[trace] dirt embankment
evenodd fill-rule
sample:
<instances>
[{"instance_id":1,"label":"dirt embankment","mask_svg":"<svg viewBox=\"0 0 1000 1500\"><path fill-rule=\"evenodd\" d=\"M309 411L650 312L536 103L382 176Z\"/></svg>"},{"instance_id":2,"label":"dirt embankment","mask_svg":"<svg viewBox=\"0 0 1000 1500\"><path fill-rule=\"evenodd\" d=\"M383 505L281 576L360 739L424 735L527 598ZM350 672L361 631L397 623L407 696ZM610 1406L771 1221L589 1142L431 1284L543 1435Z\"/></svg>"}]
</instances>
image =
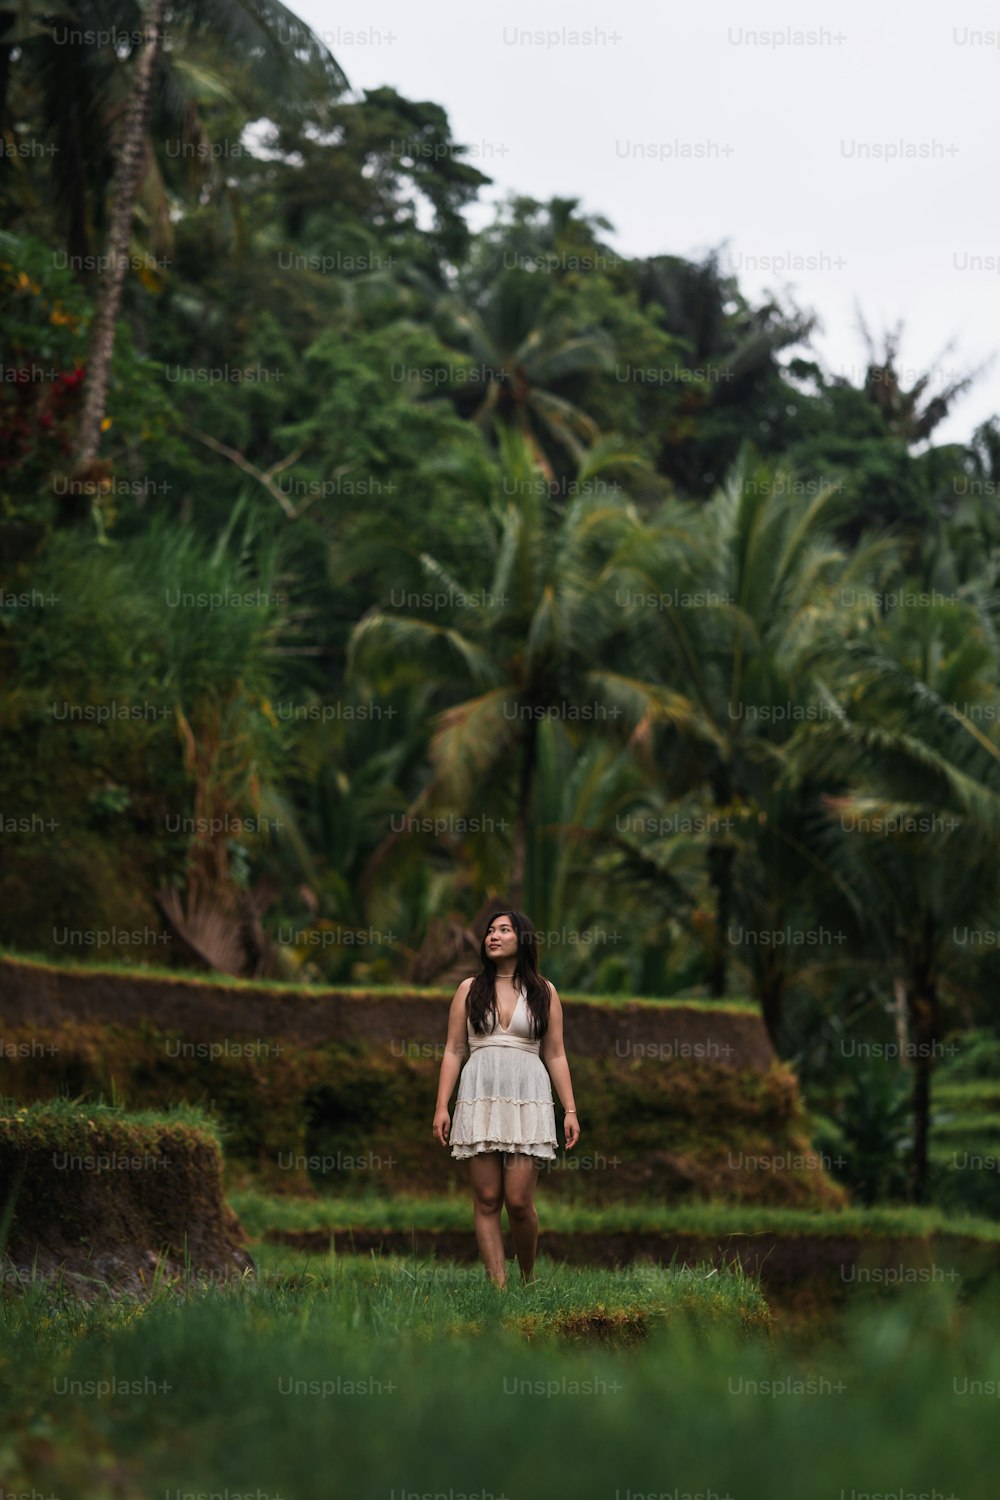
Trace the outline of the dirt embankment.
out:
<instances>
[{"instance_id":1,"label":"dirt embankment","mask_svg":"<svg viewBox=\"0 0 1000 1500\"><path fill-rule=\"evenodd\" d=\"M194 1042L230 1038L278 1038L295 1047L358 1042L391 1049L400 1057L432 1056L445 1043L449 994L366 992L330 989L277 990L263 985L234 987L193 979L119 975L64 968L0 957L0 1018L5 1026L44 1029L79 1020L179 1032ZM699 1005L659 1005L643 1002L604 1004L565 997L574 1056L642 1061L684 1059L736 1070L766 1071L776 1058L759 1015Z\"/></svg>"},{"instance_id":2,"label":"dirt embankment","mask_svg":"<svg viewBox=\"0 0 1000 1500\"><path fill-rule=\"evenodd\" d=\"M230 1176L249 1171L276 1192L345 1191L376 1182L388 1193L446 1192L464 1170L433 1138L432 1122L450 998L444 994L292 990L63 969L29 961L0 959L0 1093L24 1102L63 1096L122 1100L130 1107L161 1107L180 1099L208 1108L224 1126ZM588 1002L566 1002L567 1046L583 1137L574 1152L559 1151L545 1182L554 1195L605 1204L641 1198L664 1203L711 1197L778 1206L837 1206L846 1196L812 1146L795 1075L775 1058L759 1015L709 1005Z\"/></svg>"},{"instance_id":3,"label":"dirt embankment","mask_svg":"<svg viewBox=\"0 0 1000 1500\"><path fill-rule=\"evenodd\" d=\"M187 1125L134 1125L125 1119L78 1116L41 1120L17 1111L0 1119L0 1208L8 1222L2 1274L8 1289L35 1278L57 1283L76 1296L92 1296L103 1292L148 1294L158 1282L227 1281L255 1269L239 1222L223 1196L221 1155L214 1138Z\"/></svg>"}]
</instances>

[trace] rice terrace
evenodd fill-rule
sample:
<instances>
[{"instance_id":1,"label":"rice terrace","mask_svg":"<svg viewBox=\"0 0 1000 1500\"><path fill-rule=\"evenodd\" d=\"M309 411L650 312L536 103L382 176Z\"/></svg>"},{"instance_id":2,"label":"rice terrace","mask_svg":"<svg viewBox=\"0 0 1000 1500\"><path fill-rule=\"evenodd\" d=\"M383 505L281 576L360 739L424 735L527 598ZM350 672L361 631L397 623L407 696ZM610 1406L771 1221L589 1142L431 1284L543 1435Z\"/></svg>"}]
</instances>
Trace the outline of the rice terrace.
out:
<instances>
[{"instance_id":1,"label":"rice terrace","mask_svg":"<svg viewBox=\"0 0 1000 1500\"><path fill-rule=\"evenodd\" d=\"M485 9L384 0L361 16L319 0L29 0L0 11L0 1500L995 1500L1000 1376L1000 294L979 185L995 176L995 33L915 2L904 22L846 0L834 17L622 4Z\"/></svg>"},{"instance_id":2,"label":"rice terrace","mask_svg":"<svg viewBox=\"0 0 1000 1500\"><path fill-rule=\"evenodd\" d=\"M433 1035L448 998L423 987L313 989L8 957L0 965L4 1010L3 1180L18 1183L5 1231L5 1379L7 1488L44 1485L56 1493L126 1496L176 1490L319 1494L339 1476L363 1474L366 1491L513 1493L523 1458L502 1439L511 1422L530 1452L556 1437L569 1482L620 1490L623 1451L637 1492L662 1482L664 1421L672 1423L670 1492L773 1494L775 1444L781 1444L788 1493L815 1493L815 1452L836 1420L841 1437L824 1466L842 1488L872 1461L915 1484L944 1451L968 1464L971 1495L993 1452L989 1406L1000 1223L929 1208L855 1207L822 1167L793 1078L772 1055L759 1017L749 1005L581 999L576 1087L600 1103L609 1137L594 1132L589 1165L546 1172L537 1281L497 1289L478 1266L466 1201L420 1135L437 1058L391 1059L405 1036ZM631 1031L658 1060L653 1072L608 1042ZM931 1388L940 1393L925 1423L903 1419ZM721 1420L738 1437L728 1458L709 1438Z\"/></svg>"}]
</instances>

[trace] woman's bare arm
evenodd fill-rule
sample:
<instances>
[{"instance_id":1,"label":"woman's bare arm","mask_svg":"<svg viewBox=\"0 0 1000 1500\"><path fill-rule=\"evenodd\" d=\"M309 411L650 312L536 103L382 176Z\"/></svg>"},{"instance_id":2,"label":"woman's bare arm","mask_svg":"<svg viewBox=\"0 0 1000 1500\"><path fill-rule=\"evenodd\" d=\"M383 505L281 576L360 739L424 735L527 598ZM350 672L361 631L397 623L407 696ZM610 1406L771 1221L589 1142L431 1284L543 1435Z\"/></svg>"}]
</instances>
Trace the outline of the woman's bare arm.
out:
<instances>
[{"instance_id":1,"label":"woman's bare arm","mask_svg":"<svg viewBox=\"0 0 1000 1500\"><path fill-rule=\"evenodd\" d=\"M550 1005L548 1029L540 1044L539 1054L549 1073L550 1077L565 1111L573 1111L566 1114L564 1125L567 1146L573 1146L579 1134L579 1121L576 1113L569 1067L564 1048L563 1033L563 1011L558 993L551 981L547 981L550 991Z\"/></svg>"},{"instance_id":2,"label":"woman's bare arm","mask_svg":"<svg viewBox=\"0 0 1000 1500\"><path fill-rule=\"evenodd\" d=\"M442 1144L446 1144L450 1123L448 1107L465 1058L469 1054L466 1007L467 995L473 981L470 976L459 984L450 1006L446 1041L440 1069L434 1123L434 1135Z\"/></svg>"}]
</instances>

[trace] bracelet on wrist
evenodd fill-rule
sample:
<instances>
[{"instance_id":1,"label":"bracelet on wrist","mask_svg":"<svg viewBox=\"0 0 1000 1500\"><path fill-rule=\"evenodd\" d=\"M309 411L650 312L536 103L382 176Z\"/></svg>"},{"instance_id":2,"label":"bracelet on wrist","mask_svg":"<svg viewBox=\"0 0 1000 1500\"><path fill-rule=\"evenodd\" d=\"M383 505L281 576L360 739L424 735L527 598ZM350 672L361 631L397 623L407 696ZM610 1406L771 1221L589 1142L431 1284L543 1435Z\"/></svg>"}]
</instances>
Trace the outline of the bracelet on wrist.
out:
<instances>
[{"instance_id":1,"label":"bracelet on wrist","mask_svg":"<svg viewBox=\"0 0 1000 1500\"><path fill-rule=\"evenodd\" d=\"M572 1107L574 1108L565 1109L563 1114L573 1113L577 1113L576 1107Z\"/></svg>"}]
</instances>

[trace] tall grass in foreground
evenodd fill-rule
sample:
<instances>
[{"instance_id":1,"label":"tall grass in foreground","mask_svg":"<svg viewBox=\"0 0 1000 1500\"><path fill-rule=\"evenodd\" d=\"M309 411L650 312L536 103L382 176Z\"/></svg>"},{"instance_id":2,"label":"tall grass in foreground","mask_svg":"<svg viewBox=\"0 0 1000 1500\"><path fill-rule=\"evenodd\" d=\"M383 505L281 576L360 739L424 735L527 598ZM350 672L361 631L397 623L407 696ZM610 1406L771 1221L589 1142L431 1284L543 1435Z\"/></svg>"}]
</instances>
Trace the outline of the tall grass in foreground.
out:
<instances>
[{"instance_id":1,"label":"tall grass in foreground","mask_svg":"<svg viewBox=\"0 0 1000 1500\"><path fill-rule=\"evenodd\" d=\"M216 1491L294 1500L478 1493L515 1500L561 1494L621 1500L625 1492L690 1492L752 1500L911 1490L985 1500L992 1482L1000 1359L994 1333L1000 1301L997 1291L964 1305L937 1285L846 1316L841 1340L804 1351L773 1335L754 1336L739 1309L753 1309L753 1288L645 1267L618 1274L548 1267L539 1285L494 1290L477 1270L393 1260L304 1260L301 1270L180 1300L167 1292L149 1304L66 1305L40 1291L2 1305L4 1335L0 1357L1 1458L6 1487L103 1500ZM644 1310L644 1338L620 1348L584 1335L589 1325L572 1315Z\"/></svg>"}]
</instances>

